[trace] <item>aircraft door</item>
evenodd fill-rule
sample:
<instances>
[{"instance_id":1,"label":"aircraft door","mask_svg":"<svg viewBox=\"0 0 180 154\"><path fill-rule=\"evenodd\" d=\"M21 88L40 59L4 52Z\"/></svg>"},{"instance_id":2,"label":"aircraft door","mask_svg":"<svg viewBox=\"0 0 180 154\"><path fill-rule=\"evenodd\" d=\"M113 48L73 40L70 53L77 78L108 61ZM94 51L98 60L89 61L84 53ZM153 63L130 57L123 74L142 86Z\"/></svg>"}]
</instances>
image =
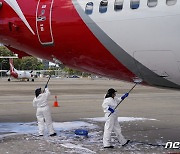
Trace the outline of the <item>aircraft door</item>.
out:
<instances>
[{"instance_id":1,"label":"aircraft door","mask_svg":"<svg viewBox=\"0 0 180 154\"><path fill-rule=\"evenodd\" d=\"M134 58L139 62L137 63L136 61L136 66L140 77L152 80L156 80L159 78L163 78L171 81L175 83L180 84L180 73L178 61L176 58L175 54L172 51L168 50L154 50L150 51L146 50L147 51L135 51L134 54ZM150 75L152 74L148 72L152 72L156 74L156 76ZM149 69L149 71L145 70L144 67L144 66Z\"/></svg>"},{"instance_id":2,"label":"aircraft door","mask_svg":"<svg viewBox=\"0 0 180 154\"><path fill-rule=\"evenodd\" d=\"M36 28L39 41L42 45L46 46L53 45L54 43L52 31L52 23L51 19L52 13L52 8L54 0L39 0L37 5L36 16Z\"/></svg>"}]
</instances>

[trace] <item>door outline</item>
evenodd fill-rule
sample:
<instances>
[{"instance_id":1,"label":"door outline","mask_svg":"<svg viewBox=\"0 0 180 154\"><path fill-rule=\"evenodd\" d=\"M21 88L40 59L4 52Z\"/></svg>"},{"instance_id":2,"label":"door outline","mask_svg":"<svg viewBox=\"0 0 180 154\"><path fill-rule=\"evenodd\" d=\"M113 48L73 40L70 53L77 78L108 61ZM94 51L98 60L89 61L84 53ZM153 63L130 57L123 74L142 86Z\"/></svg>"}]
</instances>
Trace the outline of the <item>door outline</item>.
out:
<instances>
[{"instance_id":1,"label":"door outline","mask_svg":"<svg viewBox=\"0 0 180 154\"><path fill-rule=\"evenodd\" d=\"M138 51L134 51L133 56L136 61L135 62L136 68L137 66L138 73L143 80L143 78L148 79L153 79L157 80L159 78L163 78L172 82L178 84L180 83L179 79L180 75L180 71L178 61L173 51L171 50L142 50ZM151 76L148 71L143 70L144 66L149 69L152 73L155 73L155 76ZM171 65L167 67L166 64L167 63L171 64ZM146 53L146 57L142 56ZM149 62L148 63L147 58L149 58ZM153 60L151 64L151 59L155 60L154 61ZM161 58L161 55L163 55L163 58ZM143 54L140 54L141 53Z\"/></svg>"},{"instance_id":2,"label":"door outline","mask_svg":"<svg viewBox=\"0 0 180 154\"><path fill-rule=\"evenodd\" d=\"M45 46L49 46L54 45L54 41L52 31L52 9L54 1L55 0L51 0L51 4L49 12L49 29L50 37L50 41L42 41L41 36L39 31L38 22L43 21L47 20L46 19L46 17L42 16L44 17L39 17L38 14L39 7L40 1L41 1L43 0L39 0L37 4L36 13L36 28L38 39L41 44L41 45ZM49 0L45 1L48 2L48 1ZM41 25L43 25L42 23Z\"/></svg>"}]
</instances>

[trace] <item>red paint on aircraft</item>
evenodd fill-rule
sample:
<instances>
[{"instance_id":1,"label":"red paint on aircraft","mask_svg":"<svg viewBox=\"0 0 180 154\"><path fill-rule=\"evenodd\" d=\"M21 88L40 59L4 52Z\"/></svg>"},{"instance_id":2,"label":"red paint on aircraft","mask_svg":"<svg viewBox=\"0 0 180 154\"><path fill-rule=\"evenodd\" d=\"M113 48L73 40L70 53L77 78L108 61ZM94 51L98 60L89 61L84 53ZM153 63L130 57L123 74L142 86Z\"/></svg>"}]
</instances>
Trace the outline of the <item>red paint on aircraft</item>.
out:
<instances>
[{"instance_id":1,"label":"red paint on aircraft","mask_svg":"<svg viewBox=\"0 0 180 154\"><path fill-rule=\"evenodd\" d=\"M38 9L37 18L43 21L36 21L36 11L38 4L38 0L16 0L20 7L29 24L35 33L35 35L33 35L26 25L23 22L16 13L4 0L0 0L4 4L0 9L0 41L5 45L34 56L53 61L53 58L60 60L63 64L76 69L93 73L112 78L120 79L130 81L132 81L132 79L135 75L119 62L101 43L88 28L79 15L73 5L71 0L54 0L52 8L52 22L51 24L39 18L43 16L43 12L47 13L51 11L50 10L52 0L39 0L40 8ZM52 30L52 36L50 33L50 26ZM43 4L45 8L43 11Z\"/></svg>"}]
</instances>

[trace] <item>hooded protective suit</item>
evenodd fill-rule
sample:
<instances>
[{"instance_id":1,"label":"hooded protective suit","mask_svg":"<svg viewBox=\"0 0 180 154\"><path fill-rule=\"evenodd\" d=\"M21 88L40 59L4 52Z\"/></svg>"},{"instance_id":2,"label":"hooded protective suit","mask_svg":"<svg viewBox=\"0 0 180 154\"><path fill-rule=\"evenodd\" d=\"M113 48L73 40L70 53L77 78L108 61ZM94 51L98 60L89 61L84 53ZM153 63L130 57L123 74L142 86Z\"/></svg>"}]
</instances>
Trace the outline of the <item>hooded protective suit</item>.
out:
<instances>
[{"instance_id":1,"label":"hooded protective suit","mask_svg":"<svg viewBox=\"0 0 180 154\"><path fill-rule=\"evenodd\" d=\"M113 98L111 97L107 97L109 98L105 98L102 105L103 109L105 113L105 118L106 120L104 128L103 145L104 147L108 147L111 146L111 134L114 129L114 131L121 145L125 144L127 141L121 133L121 128L118 121L118 117L117 110L113 111L115 112L113 113L108 117L108 115L112 112L109 109L109 108L114 109L116 106L121 100L121 98L116 98L118 97Z\"/></svg>"},{"instance_id":2,"label":"hooded protective suit","mask_svg":"<svg viewBox=\"0 0 180 154\"><path fill-rule=\"evenodd\" d=\"M41 93L37 95L36 96L33 101L33 107L36 107L37 109L36 115L38 123L39 133L39 135L43 135L44 133L45 128L45 124L46 124L48 131L50 135L55 133L52 122L51 114L48 104L48 98L50 95L49 89L47 88L45 88L45 92L43 93ZM36 95L38 90L38 88L36 91Z\"/></svg>"}]
</instances>

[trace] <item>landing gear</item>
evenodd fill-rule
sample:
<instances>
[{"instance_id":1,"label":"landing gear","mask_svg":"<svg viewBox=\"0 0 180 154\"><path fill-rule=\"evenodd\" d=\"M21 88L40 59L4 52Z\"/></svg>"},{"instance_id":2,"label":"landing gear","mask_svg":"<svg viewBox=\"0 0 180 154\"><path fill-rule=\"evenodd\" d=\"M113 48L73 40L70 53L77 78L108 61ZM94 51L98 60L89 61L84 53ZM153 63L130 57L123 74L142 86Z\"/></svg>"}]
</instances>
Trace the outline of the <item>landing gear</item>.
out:
<instances>
[{"instance_id":1,"label":"landing gear","mask_svg":"<svg viewBox=\"0 0 180 154\"><path fill-rule=\"evenodd\" d=\"M29 81L29 79L26 80Z\"/></svg>"},{"instance_id":2,"label":"landing gear","mask_svg":"<svg viewBox=\"0 0 180 154\"><path fill-rule=\"evenodd\" d=\"M32 79L32 82L34 82L34 79Z\"/></svg>"},{"instance_id":3,"label":"landing gear","mask_svg":"<svg viewBox=\"0 0 180 154\"><path fill-rule=\"evenodd\" d=\"M9 83L11 80L9 77L8 79Z\"/></svg>"}]
</instances>

